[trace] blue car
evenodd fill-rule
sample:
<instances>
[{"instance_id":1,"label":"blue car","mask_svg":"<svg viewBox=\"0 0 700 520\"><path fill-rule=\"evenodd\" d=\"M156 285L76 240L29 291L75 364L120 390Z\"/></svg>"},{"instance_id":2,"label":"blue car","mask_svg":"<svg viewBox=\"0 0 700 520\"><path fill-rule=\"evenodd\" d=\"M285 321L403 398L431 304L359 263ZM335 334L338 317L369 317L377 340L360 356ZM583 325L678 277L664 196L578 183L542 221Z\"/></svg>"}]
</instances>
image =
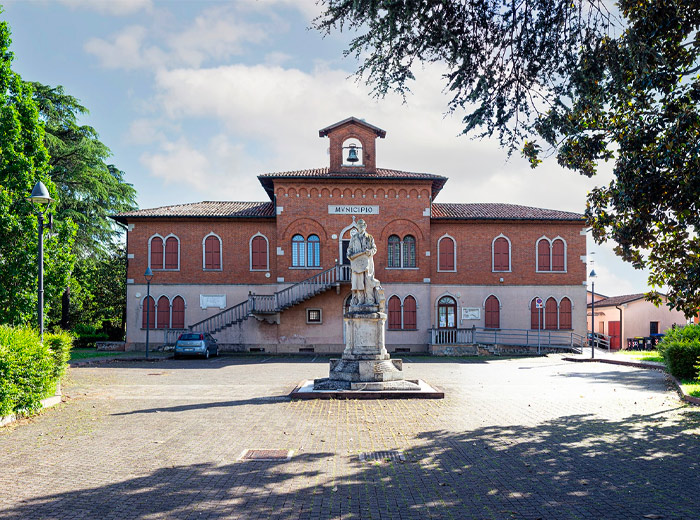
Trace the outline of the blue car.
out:
<instances>
[{"instance_id":1,"label":"blue car","mask_svg":"<svg viewBox=\"0 0 700 520\"><path fill-rule=\"evenodd\" d=\"M183 356L203 356L206 360L212 355L219 356L219 348L216 340L209 333L195 332L189 332L181 334L175 344L174 353L175 358Z\"/></svg>"}]
</instances>

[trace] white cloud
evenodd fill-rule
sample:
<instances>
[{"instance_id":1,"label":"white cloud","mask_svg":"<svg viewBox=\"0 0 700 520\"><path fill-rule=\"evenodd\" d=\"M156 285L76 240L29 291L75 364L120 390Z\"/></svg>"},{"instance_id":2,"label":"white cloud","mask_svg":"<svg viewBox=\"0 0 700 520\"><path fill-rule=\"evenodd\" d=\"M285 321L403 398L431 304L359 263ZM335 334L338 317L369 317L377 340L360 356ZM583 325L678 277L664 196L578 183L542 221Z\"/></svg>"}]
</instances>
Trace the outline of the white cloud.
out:
<instances>
[{"instance_id":1,"label":"white cloud","mask_svg":"<svg viewBox=\"0 0 700 520\"><path fill-rule=\"evenodd\" d=\"M175 142L166 141L161 146L160 152L142 154L140 159L142 164L147 167L154 176L162 179L166 184L177 183L184 183L195 187L200 190L206 189L210 181L209 177L211 169L209 161L203 153L191 147L186 139L182 138Z\"/></svg>"},{"instance_id":2,"label":"white cloud","mask_svg":"<svg viewBox=\"0 0 700 520\"><path fill-rule=\"evenodd\" d=\"M153 7L152 0L60 0L63 4L75 9L89 9L103 14L121 16L128 15L143 10L149 11Z\"/></svg>"}]
</instances>

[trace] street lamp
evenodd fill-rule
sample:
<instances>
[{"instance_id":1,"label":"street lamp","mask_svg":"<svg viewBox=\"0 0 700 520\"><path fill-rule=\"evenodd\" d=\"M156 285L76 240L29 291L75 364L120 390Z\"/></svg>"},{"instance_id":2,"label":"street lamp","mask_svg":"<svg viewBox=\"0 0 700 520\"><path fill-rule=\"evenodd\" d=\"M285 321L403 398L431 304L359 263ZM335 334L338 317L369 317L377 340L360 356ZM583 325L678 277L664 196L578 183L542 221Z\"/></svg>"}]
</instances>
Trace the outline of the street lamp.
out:
<instances>
[{"instance_id":1,"label":"street lamp","mask_svg":"<svg viewBox=\"0 0 700 520\"><path fill-rule=\"evenodd\" d=\"M44 321L43 316L44 299L43 276L43 247L44 215L48 210L50 204L54 199L51 198L45 185L39 180L35 185L28 200L37 206L38 212L38 300L37 304L38 312L38 321L41 340L43 344ZM47 228L52 230L52 216L50 213L49 216ZM44 207L42 211L42 204Z\"/></svg>"},{"instance_id":2,"label":"street lamp","mask_svg":"<svg viewBox=\"0 0 700 520\"><path fill-rule=\"evenodd\" d=\"M149 265L144 273L144 277L147 282L146 313L146 359L150 358L149 357L149 341L150 319L150 283L153 277L153 273Z\"/></svg>"},{"instance_id":3,"label":"street lamp","mask_svg":"<svg viewBox=\"0 0 700 520\"><path fill-rule=\"evenodd\" d=\"M595 324L595 294L594 283L597 276L593 268L589 274L589 278L591 281L591 295L592 293L591 302L592 315L591 320L591 358L594 359L594 353L595 345L594 341L597 342L597 338L595 336L594 326Z\"/></svg>"}]
</instances>

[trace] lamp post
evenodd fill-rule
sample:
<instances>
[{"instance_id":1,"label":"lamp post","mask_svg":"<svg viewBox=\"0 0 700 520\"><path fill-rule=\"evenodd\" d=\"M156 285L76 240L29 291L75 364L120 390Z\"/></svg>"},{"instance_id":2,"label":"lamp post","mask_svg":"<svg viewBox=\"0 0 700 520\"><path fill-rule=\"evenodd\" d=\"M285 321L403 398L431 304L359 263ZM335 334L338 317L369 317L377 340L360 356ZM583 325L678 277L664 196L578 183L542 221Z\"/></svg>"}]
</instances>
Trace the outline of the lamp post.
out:
<instances>
[{"instance_id":1,"label":"lamp post","mask_svg":"<svg viewBox=\"0 0 700 520\"><path fill-rule=\"evenodd\" d=\"M153 273L149 265L146 270L144 274L144 278L146 279L147 283L146 311L146 359L150 358L149 357L149 342L150 320L150 283L153 277Z\"/></svg>"},{"instance_id":2,"label":"lamp post","mask_svg":"<svg viewBox=\"0 0 700 520\"><path fill-rule=\"evenodd\" d=\"M593 268L589 274L589 278L591 281L591 295L592 293L591 302L592 315L591 320L591 358L594 358L595 343L596 341L594 328L595 322L595 294L594 283L597 276Z\"/></svg>"},{"instance_id":3,"label":"lamp post","mask_svg":"<svg viewBox=\"0 0 700 520\"><path fill-rule=\"evenodd\" d=\"M44 299L43 276L43 236L44 228L52 229L52 215L49 213L48 225L44 226L44 215L48 209L50 204L54 199L51 198L45 185L39 180L35 185L28 200L37 206L38 212L38 294L38 300L37 304L38 314L38 320L41 342L43 343L44 322L43 315ZM40 205L44 205L43 212Z\"/></svg>"}]
</instances>

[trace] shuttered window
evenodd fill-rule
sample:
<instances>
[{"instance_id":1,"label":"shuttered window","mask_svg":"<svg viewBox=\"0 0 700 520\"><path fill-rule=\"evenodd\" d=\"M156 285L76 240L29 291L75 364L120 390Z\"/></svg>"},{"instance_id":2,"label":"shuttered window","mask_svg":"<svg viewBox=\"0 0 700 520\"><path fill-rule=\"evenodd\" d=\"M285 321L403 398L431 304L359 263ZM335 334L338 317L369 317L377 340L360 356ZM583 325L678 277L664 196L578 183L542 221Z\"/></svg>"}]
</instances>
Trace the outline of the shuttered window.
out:
<instances>
[{"instance_id":1,"label":"shuttered window","mask_svg":"<svg viewBox=\"0 0 700 520\"><path fill-rule=\"evenodd\" d=\"M157 317L156 328L161 329L165 328L169 328L170 324L170 304L169 299L165 296L161 296L158 301L156 311Z\"/></svg>"},{"instance_id":2,"label":"shuttered window","mask_svg":"<svg viewBox=\"0 0 700 520\"><path fill-rule=\"evenodd\" d=\"M268 270L268 261L267 240L261 236L255 236L251 242L251 268L255 270Z\"/></svg>"},{"instance_id":3,"label":"shuttered window","mask_svg":"<svg viewBox=\"0 0 700 520\"><path fill-rule=\"evenodd\" d=\"M155 310L154 299L149 296L144 301L142 315L142 327L145 328L148 324L148 328L155 328L156 319Z\"/></svg>"},{"instance_id":4,"label":"shuttered window","mask_svg":"<svg viewBox=\"0 0 700 520\"><path fill-rule=\"evenodd\" d=\"M155 237L151 239L150 246L151 255L150 258L150 267L153 269L163 269L164 262L163 251L163 240L159 237Z\"/></svg>"},{"instance_id":5,"label":"shuttered window","mask_svg":"<svg viewBox=\"0 0 700 520\"><path fill-rule=\"evenodd\" d=\"M417 320L416 305L416 301L414 297L409 295L404 299L403 306L403 328L406 330L413 330L417 329Z\"/></svg>"},{"instance_id":6,"label":"shuttered window","mask_svg":"<svg viewBox=\"0 0 700 520\"><path fill-rule=\"evenodd\" d=\"M178 240L174 237L168 237L165 243L165 269L178 269L179 265L178 252Z\"/></svg>"},{"instance_id":7,"label":"shuttered window","mask_svg":"<svg viewBox=\"0 0 700 520\"><path fill-rule=\"evenodd\" d=\"M221 245L218 237L211 235L205 239L205 269L213 269L211 270L221 269Z\"/></svg>"},{"instance_id":8,"label":"shuttered window","mask_svg":"<svg viewBox=\"0 0 700 520\"><path fill-rule=\"evenodd\" d=\"M487 299L485 303L485 328L490 328L495 329L500 328L500 305L498 300L495 296L491 295Z\"/></svg>"},{"instance_id":9,"label":"shuttered window","mask_svg":"<svg viewBox=\"0 0 700 520\"><path fill-rule=\"evenodd\" d=\"M389 300L388 304L389 316L389 322L388 326L389 330L401 330L401 304L400 299L396 296L392 296Z\"/></svg>"},{"instance_id":10,"label":"shuttered window","mask_svg":"<svg viewBox=\"0 0 700 520\"><path fill-rule=\"evenodd\" d=\"M565 271L565 250L564 241L558 239L553 242L552 247L552 271L558 271L562 272Z\"/></svg>"},{"instance_id":11,"label":"shuttered window","mask_svg":"<svg viewBox=\"0 0 700 520\"><path fill-rule=\"evenodd\" d=\"M545 329L552 330L556 330L558 327L558 314L557 303L554 298L551 297L546 300L545 306Z\"/></svg>"},{"instance_id":12,"label":"shuttered window","mask_svg":"<svg viewBox=\"0 0 700 520\"><path fill-rule=\"evenodd\" d=\"M510 253L508 240L502 237L498 237L494 242L493 249L493 259L494 271L510 271Z\"/></svg>"},{"instance_id":13,"label":"shuttered window","mask_svg":"<svg viewBox=\"0 0 700 520\"><path fill-rule=\"evenodd\" d=\"M439 270L444 271L454 271L455 267L455 248L454 241L448 237L443 237L439 242L438 246L439 252Z\"/></svg>"},{"instance_id":14,"label":"shuttered window","mask_svg":"<svg viewBox=\"0 0 700 520\"><path fill-rule=\"evenodd\" d=\"M172 305L172 328L179 329L185 329L185 304L183 298L178 296L174 298Z\"/></svg>"},{"instance_id":15,"label":"shuttered window","mask_svg":"<svg viewBox=\"0 0 700 520\"><path fill-rule=\"evenodd\" d=\"M547 239L541 239L538 243L537 247L538 251L538 271L550 271L550 245Z\"/></svg>"},{"instance_id":16,"label":"shuttered window","mask_svg":"<svg viewBox=\"0 0 700 520\"><path fill-rule=\"evenodd\" d=\"M570 299L565 297L561 301L559 307L559 328L563 330L572 330L572 305Z\"/></svg>"}]
</instances>

